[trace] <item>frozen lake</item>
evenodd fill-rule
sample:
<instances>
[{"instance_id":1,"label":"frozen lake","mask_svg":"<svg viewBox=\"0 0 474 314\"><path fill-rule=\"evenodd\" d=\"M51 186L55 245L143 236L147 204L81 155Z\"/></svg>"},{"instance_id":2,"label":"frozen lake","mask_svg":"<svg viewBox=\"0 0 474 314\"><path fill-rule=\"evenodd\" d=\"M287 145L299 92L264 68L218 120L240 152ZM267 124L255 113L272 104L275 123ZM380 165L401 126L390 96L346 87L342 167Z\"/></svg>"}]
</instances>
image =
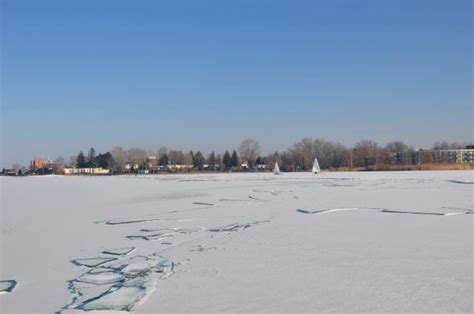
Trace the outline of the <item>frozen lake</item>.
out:
<instances>
[{"instance_id":1,"label":"frozen lake","mask_svg":"<svg viewBox=\"0 0 474 314\"><path fill-rule=\"evenodd\" d=\"M474 171L440 172L323 173L317 176L308 173L262 174L245 174L73 177L58 176L17 178L1 177L0 248L0 281L15 280L17 284L12 291L0 294L0 313L75 312L98 310L121 310L139 313L170 312L418 312L473 312L473 213ZM0 283L0 289L6 289L10 282Z\"/></svg>"}]
</instances>

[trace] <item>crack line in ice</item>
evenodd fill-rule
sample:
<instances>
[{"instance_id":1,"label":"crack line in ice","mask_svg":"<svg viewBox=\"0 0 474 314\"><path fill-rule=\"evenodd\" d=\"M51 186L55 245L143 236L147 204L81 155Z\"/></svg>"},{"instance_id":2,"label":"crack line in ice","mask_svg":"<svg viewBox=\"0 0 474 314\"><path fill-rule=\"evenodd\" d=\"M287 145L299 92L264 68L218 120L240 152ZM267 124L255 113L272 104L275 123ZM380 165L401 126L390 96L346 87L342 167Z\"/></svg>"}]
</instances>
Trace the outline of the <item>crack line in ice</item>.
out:
<instances>
[{"instance_id":1,"label":"crack line in ice","mask_svg":"<svg viewBox=\"0 0 474 314\"><path fill-rule=\"evenodd\" d=\"M139 223L155 221L173 221L182 222L198 220L198 219L191 218L181 219L175 219L167 218L169 219L161 218L152 218L150 219L138 219L134 220L126 219L115 219L107 220L106 219L105 224L110 225L117 225L128 224Z\"/></svg>"},{"instance_id":2,"label":"crack line in ice","mask_svg":"<svg viewBox=\"0 0 474 314\"><path fill-rule=\"evenodd\" d=\"M234 199L221 199L218 201L223 202L248 202L248 200L244 199L246 200Z\"/></svg>"},{"instance_id":3,"label":"crack line in ice","mask_svg":"<svg viewBox=\"0 0 474 314\"><path fill-rule=\"evenodd\" d=\"M358 210L361 208L335 208L337 209L332 209L320 210L310 211L302 209L297 209L298 212L308 214L320 214L334 212L345 211L354 210Z\"/></svg>"},{"instance_id":4,"label":"crack line in ice","mask_svg":"<svg viewBox=\"0 0 474 314\"><path fill-rule=\"evenodd\" d=\"M251 222L247 223L234 223L222 226L212 228L208 229L208 231L213 232L222 232L237 231L241 230L246 229L254 225L255 225L272 221L269 218L268 220L264 220Z\"/></svg>"},{"instance_id":5,"label":"crack line in ice","mask_svg":"<svg viewBox=\"0 0 474 314\"><path fill-rule=\"evenodd\" d=\"M470 181L454 180L447 180L447 182L459 184L474 184L474 182Z\"/></svg>"},{"instance_id":6,"label":"crack line in ice","mask_svg":"<svg viewBox=\"0 0 474 314\"><path fill-rule=\"evenodd\" d=\"M451 209L465 211L470 211L470 212L474 211L474 209L467 208L453 207L445 206L440 207L446 209Z\"/></svg>"},{"instance_id":7,"label":"crack line in ice","mask_svg":"<svg viewBox=\"0 0 474 314\"><path fill-rule=\"evenodd\" d=\"M131 240L138 239L149 240L147 241L154 240L159 241L174 237L174 234L172 233L156 233L158 234L141 235L143 234L128 235L125 237Z\"/></svg>"},{"instance_id":8,"label":"crack line in ice","mask_svg":"<svg viewBox=\"0 0 474 314\"><path fill-rule=\"evenodd\" d=\"M359 208L338 208L334 209L314 210L313 211L302 209L296 209L297 212L305 214L323 214L327 213L344 211L361 210L376 210L382 213L402 214L425 215L445 216L449 216L465 214L470 214L473 212L456 212L450 213L432 212L412 211L390 210L391 209L377 208L361 207Z\"/></svg>"},{"instance_id":9,"label":"crack line in ice","mask_svg":"<svg viewBox=\"0 0 474 314\"><path fill-rule=\"evenodd\" d=\"M268 202L270 201L262 199L252 196L248 196L248 198L256 201L264 202Z\"/></svg>"},{"instance_id":10,"label":"crack line in ice","mask_svg":"<svg viewBox=\"0 0 474 314\"><path fill-rule=\"evenodd\" d=\"M383 213L387 213L400 214L405 214L424 215L430 215L443 216L447 215L445 213L431 212L410 211L405 211L393 210L384 209L380 211Z\"/></svg>"},{"instance_id":11,"label":"crack line in ice","mask_svg":"<svg viewBox=\"0 0 474 314\"><path fill-rule=\"evenodd\" d=\"M213 206L216 205L212 203L198 202L193 202L194 205L204 205L209 206Z\"/></svg>"},{"instance_id":12,"label":"crack line in ice","mask_svg":"<svg viewBox=\"0 0 474 314\"><path fill-rule=\"evenodd\" d=\"M165 239L174 237L175 235L184 234L191 234L204 229L202 228L187 228L175 227L173 228L161 228L151 229L145 228L139 230L143 233L128 235L125 237L132 240L136 239L149 240L155 240L160 241Z\"/></svg>"}]
</instances>

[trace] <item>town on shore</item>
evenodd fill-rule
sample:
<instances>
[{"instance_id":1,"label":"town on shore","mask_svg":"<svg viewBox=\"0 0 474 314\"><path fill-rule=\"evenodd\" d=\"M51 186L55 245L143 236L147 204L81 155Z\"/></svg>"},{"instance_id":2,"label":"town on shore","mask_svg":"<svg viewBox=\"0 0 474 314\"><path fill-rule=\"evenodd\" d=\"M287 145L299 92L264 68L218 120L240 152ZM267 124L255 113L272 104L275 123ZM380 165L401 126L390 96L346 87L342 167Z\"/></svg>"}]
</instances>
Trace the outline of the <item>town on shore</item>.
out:
<instances>
[{"instance_id":1,"label":"town on shore","mask_svg":"<svg viewBox=\"0 0 474 314\"><path fill-rule=\"evenodd\" d=\"M248 139L241 142L237 150L226 151L222 154L217 154L213 151L206 156L200 152L172 150L162 146L155 152L137 148L126 149L119 146L109 152L97 153L93 147L85 154L81 151L67 161L62 156L53 160L42 157L34 158L28 168L16 163L9 169L3 169L0 175L13 176L44 175L54 174L61 175L99 175L210 172L259 172L272 171L276 162L282 172L310 171L315 156L323 170L336 171L410 170L455 170L474 169L474 145L444 142L436 142L431 149L416 149L400 141L391 142L383 146L372 140L360 140L351 149L339 143L317 138L303 138L286 151L272 153L262 157L260 146L256 140Z\"/></svg>"}]
</instances>

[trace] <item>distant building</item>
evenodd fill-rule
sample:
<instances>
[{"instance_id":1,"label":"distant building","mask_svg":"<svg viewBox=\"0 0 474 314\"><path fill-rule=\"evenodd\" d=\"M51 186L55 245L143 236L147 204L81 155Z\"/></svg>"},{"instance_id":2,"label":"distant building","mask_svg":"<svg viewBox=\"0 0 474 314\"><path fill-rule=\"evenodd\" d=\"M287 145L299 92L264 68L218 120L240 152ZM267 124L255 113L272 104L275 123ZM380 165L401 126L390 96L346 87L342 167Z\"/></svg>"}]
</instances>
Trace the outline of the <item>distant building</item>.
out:
<instances>
[{"instance_id":1,"label":"distant building","mask_svg":"<svg viewBox=\"0 0 474 314\"><path fill-rule=\"evenodd\" d=\"M173 171L187 171L193 169L194 166L193 165L181 164L175 164L171 165L167 165L166 167L166 170Z\"/></svg>"},{"instance_id":2,"label":"distant building","mask_svg":"<svg viewBox=\"0 0 474 314\"><path fill-rule=\"evenodd\" d=\"M215 171L220 169L220 164L203 164L203 170L208 170Z\"/></svg>"},{"instance_id":3,"label":"distant building","mask_svg":"<svg viewBox=\"0 0 474 314\"><path fill-rule=\"evenodd\" d=\"M439 150L433 151L433 161L439 163L474 163L474 148L470 149L468 145L465 149L457 149L443 150Z\"/></svg>"},{"instance_id":4,"label":"distant building","mask_svg":"<svg viewBox=\"0 0 474 314\"><path fill-rule=\"evenodd\" d=\"M157 171L158 169L158 158L155 156L148 156L146 162L146 166L147 170L151 171L152 173Z\"/></svg>"},{"instance_id":5,"label":"distant building","mask_svg":"<svg viewBox=\"0 0 474 314\"><path fill-rule=\"evenodd\" d=\"M110 169L98 168L79 168L67 167L63 170L65 175L80 174L99 175L106 175L111 173Z\"/></svg>"},{"instance_id":6,"label":"distant building","mask_svg":"<svg viewBox=\"0 0 474 314\"><path fill-rule=\"evenodd\" d=\"M33 171L37 171L41 169L48 168L52 168L53 162L50 160L43 158L36 158L32 160L30 164L30 169Z\"/></svg>"},{"instance_id":7,"label":"distant building","mask_svg":"<svg viewBox=\"0 0 474 314\"><path fill-rule=\"evenodd\" d=\"M137 170L139 169L139 165L140 164L136 163L129 162L125 164L124 169L128 170L127 171L133 170Z\"/></svg>"},{"instance_id":8,"label":"distant building","mask_svg":"<svg viewBox=\"0 0 474 314\"><path fill-rule=\"evenodd\" d=\"M395 154L395 159L396 163L401 164L409 164L432 163L474 163L474 146L470 145L463 149L434 150L426 150L408 151L400 152Z\"/></svg>"},{"instance_id":9,"label":"distant building","mask_svg":"<svg viewBox=\"0 0 474 314\"><path fill-rule=\"evenodd\" d=\"M1 174L1 175L8 176L16 176L18 175L18 171L16 171L13 169L3 169L2 173Z\"/></svg>"}]
</instances>

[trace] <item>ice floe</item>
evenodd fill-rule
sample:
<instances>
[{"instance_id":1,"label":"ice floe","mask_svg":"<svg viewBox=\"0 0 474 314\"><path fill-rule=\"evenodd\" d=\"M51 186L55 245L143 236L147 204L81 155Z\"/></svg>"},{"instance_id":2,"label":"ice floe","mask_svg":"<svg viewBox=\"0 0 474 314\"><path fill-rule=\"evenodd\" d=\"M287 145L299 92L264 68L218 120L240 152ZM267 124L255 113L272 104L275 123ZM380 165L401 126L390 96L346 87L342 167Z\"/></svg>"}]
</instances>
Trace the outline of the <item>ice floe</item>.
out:
<instances>
[{"instance_id":1,"label":"ice floe","mask_svg":"<svg viewBox=\"0 0 474 314\"><path fill-rule=\"evenodd\" d=\"M112 255L124 256L129 254L130 253L135 250L135 247L125 247L123 248L109 249L102 252L102 253Z\"/></svg>"},{"instance_id":2,"label":"ice floe","mask_svg":"<svg viewBox=\"0 0 474 314\"><path fill-rule=\"evenodd\" d=\"M77 280L81 282L99 285L110 284L119 282L125 280L125 277L123 275L112 270L107 270L109 271L98 272L86 273L80 276Z\"/></svg>"},{"instance_id":3,"label":"ice floe","mask_svg":"<svg viewBox=\"0 0 474 314\"><path fill-rule=\"evenodd\" d=\"M75 259L71 261L74 264L81 266L92 267L96 267L109 262L116 260L118 258L108 257L95 257L91 258L85 258Z\"/></svg>"},{"instance_id":4,"label":"ice floe","mask_svg":"<svg viewBox=\"0 0 474 314\"><path fill-rule=\"evenodd\" d=\"M80 311L116 311L131 311L135 305L139 303L154 290L159 279L166 279L174 273L174 262L166 258L159 256L142 256L138 255L133 257L111 260L107 267L101 266L96 266L78 277L70 281L68 287L72 296L72 301L63 308L63 313L68 313L69 310ZM85 260L98 259L96 258L91 258Z\"/></svg>"},{"instance_id":5,"label":"ice floe","mask_svg":"<svg viewBox=\"0 0 474 314\"><path fill-rule=\"evenodd\" d=\"M96 299L89 301L82 305L82 309L86 311L95 310L121 310L130 311L133 307L133 305L139 301L145 294L147 290L143 287L139 286L135 286L127 287L124 286L108 292Z\"/></svg>"},{"instance_id":6,"label":"ice floe","mask_svg":"<svg viewBox=\"0 0 474 314\"><path fill-rule=\"evenodd\" d=\"M0 294L2 294L11 293L15 288L17 284L18 283L14 280L0 280Z\"/></svg>"}]
</instances>

